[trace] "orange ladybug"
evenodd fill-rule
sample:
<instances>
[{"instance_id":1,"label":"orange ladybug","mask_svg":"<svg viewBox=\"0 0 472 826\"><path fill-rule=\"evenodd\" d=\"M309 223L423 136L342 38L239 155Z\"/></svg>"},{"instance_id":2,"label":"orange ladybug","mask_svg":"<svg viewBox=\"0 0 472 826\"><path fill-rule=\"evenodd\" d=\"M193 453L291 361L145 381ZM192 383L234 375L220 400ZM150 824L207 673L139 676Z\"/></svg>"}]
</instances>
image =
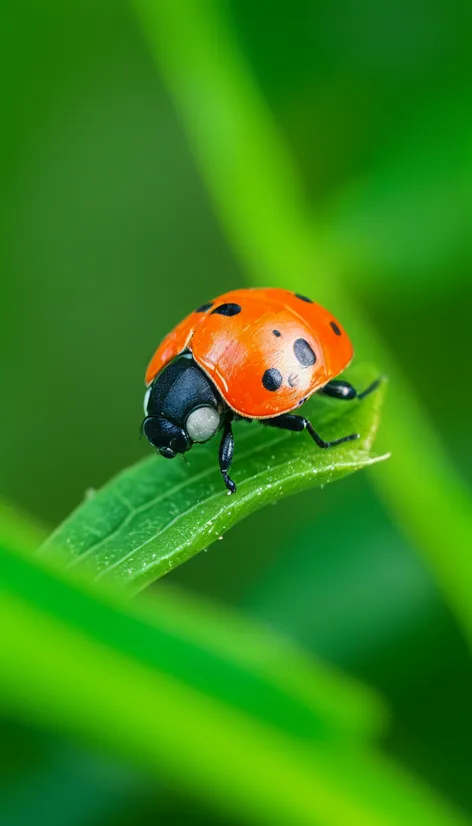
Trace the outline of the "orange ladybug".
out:
<instances>
[{"instance_id":1,"label":"orange ladybug","mask_svg":"<svg viewBox=\"0 0 472 826\"><path fill-rule=\"evenodd\" d=\"M263 424L293 431L306 430L321 449L359 438L356 433L327 442L320 437L307 419L292 412L317 391L336 398L347 400L364 397L378 386L378 380L361 393L346 381L334 380L352 361L353 347L345 331L331 313L305 296L284 289L235 289L199 307L182 321L159 345L146 371L145 419L141 428L151 444L167 459L188 451L194 444L206 442L222 429L219 457L220 471L229 494L237 490L229 474L234 451L233 419L261 420Z\"/></svg>"}]
</instances>

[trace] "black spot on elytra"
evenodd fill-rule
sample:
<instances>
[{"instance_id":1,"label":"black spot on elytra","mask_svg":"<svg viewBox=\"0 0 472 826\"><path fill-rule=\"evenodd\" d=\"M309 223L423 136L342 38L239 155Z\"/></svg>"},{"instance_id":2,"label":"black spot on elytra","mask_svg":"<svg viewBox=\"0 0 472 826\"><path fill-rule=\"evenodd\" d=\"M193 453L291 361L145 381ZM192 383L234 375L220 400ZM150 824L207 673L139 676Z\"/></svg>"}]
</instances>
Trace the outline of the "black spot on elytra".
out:
<instances>
[{"instance_id":1,"label":"black spot on elytra","mask_svg":"<svg viewBox=\"0 0 472 826\"><path fill-rule=\"evenodd\" d=\"M330 325L334 332L336 336L341 336L341 331L338 325L333 320L332 322L331 320Z\"/></svg>"},{"instance_id":2,"label":"black spot on elytra","mask_svg":"<svg viewBox=\"0 0 472 826\"><path fill-rule=\"evenodd\" d=\"M291 388L298 386L299 382L299 378L298 374L292 374L294 373L290 374L288 378L288 383Z\"/></svg>"},{"instance_id":3,"label":"black spot on elytra","mask_svg":"<svg viewBox=\"0 0 472 826\"><path fill-rule=\"evenodd\" d=\"M275 391L279 389L282 385L283 379L282 375L278 369L274 368L270 368L264 372L262 379L262 383L265 389L269 391Z\"/></svg>"},{"instance_id":4,"label":"black spot on elytra","mask_svg":"<svg viewBox=\"0 0 472 826\"><path fill-rule=\"evenodd\" d=\"M209 302L207 303L202 305L198 307L195 311L195 312L200 313L206 312L208 310L213 306L213 302Z\"/></svg>"},{"instance_id":5,"label":"black spot on elytra","mask_svg":"<svg viewBox=\"0 0 472 826\"><path fill-rule=\"evenodd\" d=\"M294 343L293 348L295 356L300 365L306 368L312 366L316 361L316 355L308 342L302 338L298 338Z\"/></svg>"},{"instance_id":6,"label":"black spot on elytra","mask_svg":"<svg viewBox=\"0 0 472 826\"><path fill-rule=\"evenodd\" d=\"M307 398L308 397L304 397L298 402L297 407L301 406L302 405L306 402Z\"/></svg>"},{"instance_id":7,"label":"black spot on elytra","mask_svg":"<svg viewBox=\"0 0 472 826\"><path fill-rule=\"evenodd\" d=\"M278 337L282 336L281 335L280 331L279 331L275 329L272 331L274 336Z\"/></svg>"},{"instance_id":8,"label":"black spot on elytra","mask_svg":"<svg viewBox=\"0 0 472 826\"><path fill-rule=\"evenodd\" d=\"M311 299L303 295L297 293L293 294L299 299L305 302L310 303L314 303Z\"/></svg>"},{"instance_id":9,"label":"black spot on elytra","mask_svg":"<svg viewBox=\"0 0 472 826\"><path fill-rule=\"evenodd\" d=\"M226 303L221 305L220 305L213 310L211 314L218 314L229 317L234 316L240 313L242 309L240 305L235 303Z\"/></svg>"}]
</instances>

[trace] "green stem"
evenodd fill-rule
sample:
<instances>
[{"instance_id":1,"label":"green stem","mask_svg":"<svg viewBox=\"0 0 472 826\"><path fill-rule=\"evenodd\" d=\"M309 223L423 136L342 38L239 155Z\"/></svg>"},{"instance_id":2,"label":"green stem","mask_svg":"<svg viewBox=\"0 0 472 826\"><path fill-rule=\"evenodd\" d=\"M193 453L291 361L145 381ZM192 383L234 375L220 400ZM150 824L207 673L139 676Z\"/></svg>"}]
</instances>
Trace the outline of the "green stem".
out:
<instances>
[{"instance_id":1,"label":"green stem","mask_svg":"<svg viewBox=\"0 0 472 826\"><path fill-rule=\"evenodd\" d=\"M389 377L392 390L383 417L379 447L392 451L392 459L372 475L393 514L417 546L421 548L452 608L472 642L472 556L470 552L472 532L472 503L469 491L458 476L412 390L395 361L374 329L366 321L334 271L333 258L314 233L309 209L298 176L269 109L252 78L218 0L179 0L156 3L134 0L156 61L173 95L204 178L237 257L241 258L252 284L295 287L297 291L315 293L315 298L338 314L349 327L359 353L376 360Z\"/></svg>"}]
</instances>

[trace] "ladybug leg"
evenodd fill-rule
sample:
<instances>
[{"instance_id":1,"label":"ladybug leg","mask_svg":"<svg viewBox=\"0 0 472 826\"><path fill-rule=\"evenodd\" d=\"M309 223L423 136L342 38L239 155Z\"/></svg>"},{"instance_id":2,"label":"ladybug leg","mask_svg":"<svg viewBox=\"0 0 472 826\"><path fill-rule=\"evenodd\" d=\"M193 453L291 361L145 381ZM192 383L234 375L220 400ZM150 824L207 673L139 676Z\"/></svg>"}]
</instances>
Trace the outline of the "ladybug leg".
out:
<instances>
[{"instance_id":1,"label":"ladybug leg","mask_svg":"<svg viewBox=\"0 0 472 826\"><path fill-rule=\"evenodd\" d=\"M327 396L343 400L351 400L357 397L357 391L352 385L345 381L339 380L332 380L319 391Z\"/></svg>"},{"instance_id":2,"label":"ladybug leg","mask_svg":"<svg viewBox=\"0 0 472 826\"><path fill-rule=\"evenodd\" d=\"M343 400L351 400L355 398L361 400L374 391L375 391L380 384L381 380L377 379L363 391L359 393L351 384L346 381L340 380L333 380L323 387L320 392L331 397Z\"/></svg>"},{"instance_id":3,"label":"ladybug leg","mask_svg":"<svg viewBox=\"0 0 472 826\"><path fill-rule=\"evenodd\" d=\"M234 438L232 430L232 414L226 416L223 427L223 435L220 443L219 452L219 464L224 483L230 495L236 492L236 485L233 480L229 477L229 473L234 452Z\"/></svg>"},{"instance_id":4,"label":"ladybug leg","mask_svg":"<svg viewBox=\"0 0 472 826\"><path fill-rule=\"evenodd\" d=\"M314 429L310 421L304 417L292 414L286 414L272 419L262 420L263 424L274 427L291 431L300 432L306 429L319 448L326 449L344 442L352 441L359 438L359 434L353 434L328 442L323 439Z\"/></svg>"}]
</instances>

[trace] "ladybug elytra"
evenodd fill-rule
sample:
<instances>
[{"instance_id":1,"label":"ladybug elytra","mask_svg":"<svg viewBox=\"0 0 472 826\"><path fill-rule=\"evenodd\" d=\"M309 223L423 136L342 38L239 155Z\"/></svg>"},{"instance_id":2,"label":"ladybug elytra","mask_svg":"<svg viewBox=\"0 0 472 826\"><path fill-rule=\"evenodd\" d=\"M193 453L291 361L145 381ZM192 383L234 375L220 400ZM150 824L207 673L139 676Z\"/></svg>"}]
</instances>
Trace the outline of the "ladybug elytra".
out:
<instances>
[{"instance_id":1,"label":"ladybug elytra","mask_svg":"<svg viewBox=\"0 0 472 826\"><path fill-rule=\"evenodd\" d=\"M159 345L146 371L145 417L142 428L150 443L167 459L186 452L196 443L205 443L221 429L222 435L219 452L219 463L222 476L229 493L236 492L236 486L229 474L234 451L233 419L259 420L269 426L295 431L306 430L321 449L359 438L356 433L327 442L321 438L307 419L292 412L317 391L342 400L361 399L378 387L378 380L360 394L349 382L335 379L352 361L353 347L341 324L325 309L304 296L282 289L255 288L231 291L200 307L184 319Z\"/></svg>"}]
</instances>

